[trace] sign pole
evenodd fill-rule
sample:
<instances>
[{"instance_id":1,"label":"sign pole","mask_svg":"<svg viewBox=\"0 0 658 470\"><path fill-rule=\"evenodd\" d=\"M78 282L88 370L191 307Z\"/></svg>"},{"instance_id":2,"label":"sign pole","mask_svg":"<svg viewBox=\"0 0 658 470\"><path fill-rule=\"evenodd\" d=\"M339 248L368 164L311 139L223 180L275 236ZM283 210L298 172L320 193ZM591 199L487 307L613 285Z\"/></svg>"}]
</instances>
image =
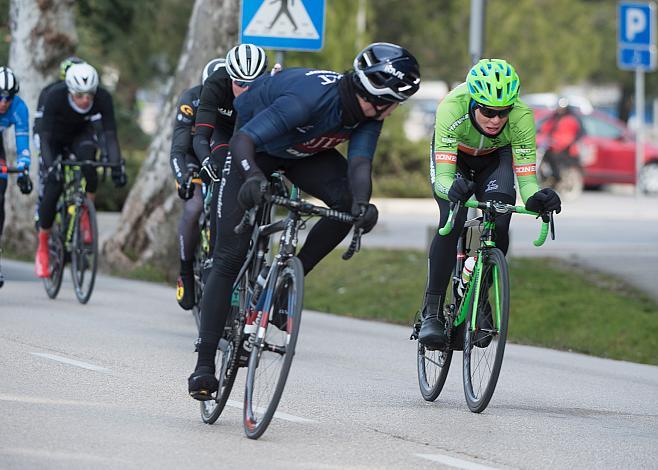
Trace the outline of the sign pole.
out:
<instances>
[{"instance_id":1,"label":"sign pole","mask_svg":"<svg viewBox=\"0 0 658 470\"><path fill-rule=\"evenodd\" d=\"M645 100L645 90L644 71L638 67L635 72L635 95L636 111L635 109L637 127L636 138L636 180L635 189L636 197L641 197L640 181L639 179L642 166L644 162L644 122Z\"/></svg>"}]
</instances>

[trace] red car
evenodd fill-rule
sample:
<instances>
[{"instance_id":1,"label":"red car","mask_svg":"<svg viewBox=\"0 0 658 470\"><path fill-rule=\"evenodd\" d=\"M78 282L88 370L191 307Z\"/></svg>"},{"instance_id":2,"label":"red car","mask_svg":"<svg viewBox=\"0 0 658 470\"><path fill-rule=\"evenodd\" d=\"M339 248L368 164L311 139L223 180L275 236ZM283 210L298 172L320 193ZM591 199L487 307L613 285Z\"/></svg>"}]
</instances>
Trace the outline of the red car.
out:
<instances>
[{"instance_id":1,"label":"red car","mask_svg":"<svg viewBox=\"0 0 658 470\"><path fill-rule=\"evenodd\" d=\"M581 122L584 134L577 143L578 155L574 167L577 171L573 174L569 174L571 190L579 193L577 178L581 179L580 186L597 187L604 184L618 183L635 184L636 176L635 135L626 127L624 123L603 113L595 111L587 114L574 110ZM643 192L647 193L658 194L658 146L646 143L644 164L640 174L640 186ZM547 137L541 130L542 124L551 113L544 109L536 109L535 114L538 132L537 137L537 149L545 148L547 144Z\"/></svg>"}]
</instances>

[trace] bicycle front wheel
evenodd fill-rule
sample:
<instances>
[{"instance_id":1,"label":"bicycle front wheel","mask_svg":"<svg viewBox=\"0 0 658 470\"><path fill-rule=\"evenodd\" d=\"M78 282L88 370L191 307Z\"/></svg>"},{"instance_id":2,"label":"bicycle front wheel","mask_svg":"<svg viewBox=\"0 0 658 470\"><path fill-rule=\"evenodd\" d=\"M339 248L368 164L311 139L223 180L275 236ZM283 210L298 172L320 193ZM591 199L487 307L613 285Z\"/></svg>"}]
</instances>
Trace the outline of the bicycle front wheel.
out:
<instances>
[{"instance_id":1,"label":"bicycle front wheel","mask_svg":"<svg viewBox=\"0 0 658 470\"><path fill-rule=\"evenodd\" d=\"M259 326L249 359L245 392L245 403L243 417L245 434L250 438L257 439L264 433L273 417L282 395L292 362L300 327L303 302L304 278L301 261L294 256L288 260L279 275L274 287L273 303L267 324Z\"/></svg>"},{"instance_id":2,"label":"bicycle front wheel","mask_svg":"<svg viewBox=\"0 0 658 470\"><path fill-rule=\"evenodd\" d=\"M52 228L48 243L50 270L50 276L43 279L44 287L49 298L55 299L59 292L62 282L65 263L65 250L59 223L55 222Z\"/></svg>"},{"instance_id":3,"label":"bicycle front wheel","mask_svg":"<svg viewBox=\"0 0 658 470\"><path fill-rule=\"evenodd\" d=\"M98 230L95 207L91 199L85 198L75 217L72 242L71 263L71 274L73 279L75 294L79 302L83 304L87 303L92 293L96 276L98 256ZM87 211L88 224L82 221L84 212Z\"/></svg>"},{"instance_id":4,"label":"bicycle front wheel","mask_svg":"<svg viewBox=\"0 0 658 470\"><path fill-rule=\"evenodd\" d=\"M492 248L484 252L478 303L470 308L477 309L474 322L470 312L465 329L463 359L463 379L466 402L471 411L477 413L484 411L493 395L501 369L508 330L510 296L508 266L504 255L500 249Z\"/></svg>"}]
</instances>

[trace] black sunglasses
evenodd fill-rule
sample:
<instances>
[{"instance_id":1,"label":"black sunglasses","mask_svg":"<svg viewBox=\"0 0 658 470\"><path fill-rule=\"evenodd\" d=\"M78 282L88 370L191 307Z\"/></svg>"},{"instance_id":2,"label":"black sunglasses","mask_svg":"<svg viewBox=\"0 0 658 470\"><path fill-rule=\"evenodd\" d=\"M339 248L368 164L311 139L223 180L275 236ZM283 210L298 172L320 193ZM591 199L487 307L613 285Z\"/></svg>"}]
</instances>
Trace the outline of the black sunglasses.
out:
<instances>
[{"instance_id":1,"label":"black sunglasses","mask_svg":"<svg viewBox=\"0 0 658 470\"><path fill-rule=\"evenodd\" d=\"M497 116L501 118L505 118L509 115L513 108L513 105L507 108L499 109L495 109L487 107L481 104L477 104L477 108L478 108L484 117L489 118L493 118Z\"/></svg>"}]
</instances>

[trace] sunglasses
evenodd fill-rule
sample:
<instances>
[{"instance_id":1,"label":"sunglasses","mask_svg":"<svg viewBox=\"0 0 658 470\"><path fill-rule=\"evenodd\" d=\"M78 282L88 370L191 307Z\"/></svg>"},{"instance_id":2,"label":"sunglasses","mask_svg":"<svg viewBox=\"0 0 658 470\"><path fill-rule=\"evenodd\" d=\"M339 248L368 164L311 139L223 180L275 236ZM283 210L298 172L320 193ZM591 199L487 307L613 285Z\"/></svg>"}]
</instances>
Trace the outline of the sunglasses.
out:
<instances>
[{"instance_id":1,"label":"sunglasses","mask_svg":"<svg viewBox=\"0 0 658 470\"><path fill-rule=\"evenodd\" d=\"M251 83L250 82L240 81L234 80L234 82L238 87L243 88L249 87Z\"/></svg>"},{"instance_id":2,"label":"sunglasses","mask_svg":"<svg viewBox=\"0 0 658 470\"><path fill-rule=\"evenodd\" d=\"M500 109L496 109L490 108L480 104L477 104L477 110L478 108L484 117L489 118L494 118L497 116L501 118L505 118L509 115L513 108L513 106L506 108Z\"/></svg>"},{"instance_id":3,"label":"sunglasses","mask_svg":"<svg viewBox=\"0 0 658 470\"><path fill-rule=\"evenodd\" d=\"M0 98L0 102L8 102L12 100L13 98L13 96L9 95L1 95Z\"/></svg>"},{"instance_id":4,"label":"sunglasses","mask_svg":"<svg viewBox=\"0 0 658 470\"><path fill-rule=\"evenodd\" d=\"M73 96L78 99L81 99L85 97L89 97L91 99L95 98L93 93L85 92L75 92L77 93L73 93Z\"/></svg>"}]
</instances>

